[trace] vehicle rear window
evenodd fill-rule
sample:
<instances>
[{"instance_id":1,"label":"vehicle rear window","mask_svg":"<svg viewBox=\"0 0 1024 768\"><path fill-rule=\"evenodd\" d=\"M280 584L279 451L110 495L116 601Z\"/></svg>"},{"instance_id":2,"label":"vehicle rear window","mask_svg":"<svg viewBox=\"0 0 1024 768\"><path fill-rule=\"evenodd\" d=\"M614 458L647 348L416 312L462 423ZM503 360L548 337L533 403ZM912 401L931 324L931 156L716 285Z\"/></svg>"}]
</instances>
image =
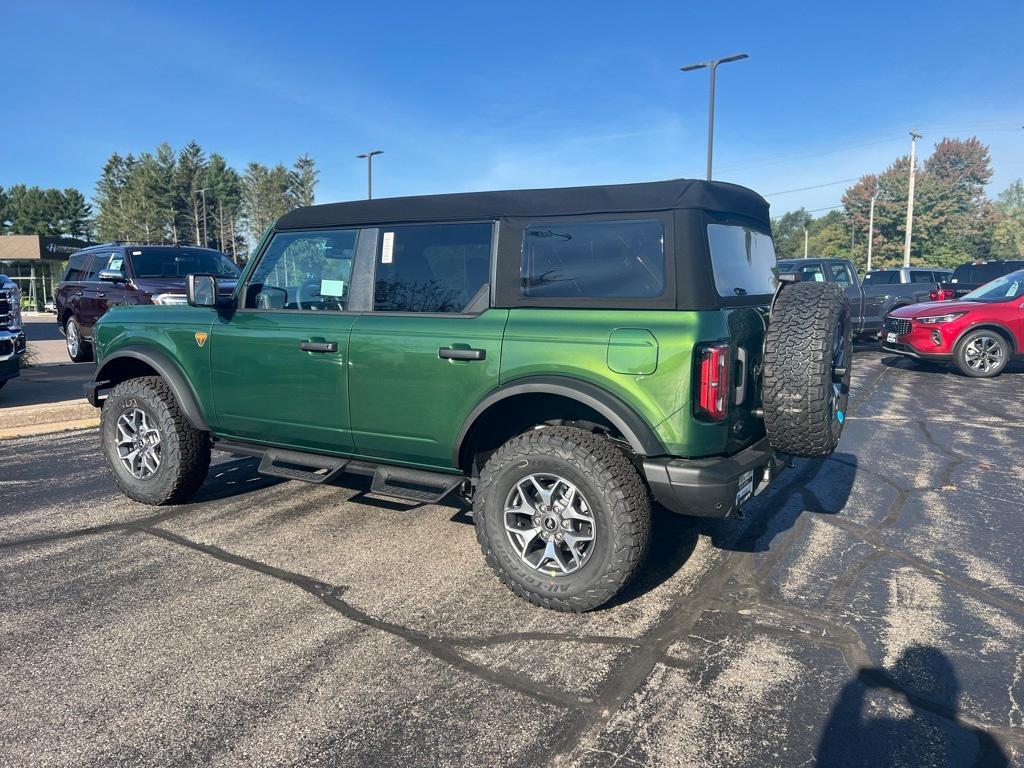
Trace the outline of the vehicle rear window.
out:
<instances>
[{"instance_id":1,"label":"vehicle rear window","mask_svg":"<svg viewBox=\"0 0 1024 768\"><path fill-rule=\"evenodd\" d=\"M661 296L665 289L665 232L663 223L656 220L620 220L546 223L529 225L525 228L520 276L522 295L528 297L561 298L651 298Z\"/></svg>"},{"instance_id":2,"label":"vehicle rear window","mask_svg":"<svg viewBox=\"0 0 1024 768\"><path fill-rule=\"evenodd\" d=\"M895 284L899 282L899 274L897 270L878 270L869 272L864 276L863 285L874 285Z\"/></svg>"},{"instance_id":3,"label":"vehicle rear window","mask_svg":"<svg viewBox=\"0 0 1024 768\"><path fill-rule=\"evenodd\" d=\"M68 267L62 279L64 281L72 282L84 280L88 271L89 263L92 257L90 252L85 254L75 254L70 257Z\"/></svg>"},{"instance_id":4,"label":"vehicle rear window","mask_svg":"<svg viewBox=\"0 0 1024 768\"><path fill-rule=\"evenodd\" d=\"M716 287L720 296L755 295L771 294L775 291L777 264L773 242L770 236L747 227L736 225L708 224L708 237Z\"/></svg>"},{"instance_id":5,"label":"vehicle rear window","mask_svg":"<svg viewBox=\"0 0 1024 768\"><path fill-rule=\"evenodd\" d=\"M128 249L135 277L140 278L183 278L192 273L207 273L221 277L236 278L240 273L239 269L224 255L216 251L171 247L156 248Z\"/></svg>"},{"instance_id":6,"label":"vehicle rear window","mask_svg":"<svg viewBox=\"0 0 1024 768\"><path fill-rule=\"evenodd\" d=\"M936 280L932 272L928 271L912 270L910 274L912 283L930 283Z\"/></svg>"},{"instance_id":7,"label":"vehicle rear window","mask_svg":"<svg viewBox=\"0 0 1024 768\"><path fill-rule=\"evenodd\" d=\"M494 229L491 223L443 224L405 226L382 229L380 249L375 272L374 311L441 313L461 313L469 310L478 294L489 283L491 244Z\"/></svg>"}]
</instances>

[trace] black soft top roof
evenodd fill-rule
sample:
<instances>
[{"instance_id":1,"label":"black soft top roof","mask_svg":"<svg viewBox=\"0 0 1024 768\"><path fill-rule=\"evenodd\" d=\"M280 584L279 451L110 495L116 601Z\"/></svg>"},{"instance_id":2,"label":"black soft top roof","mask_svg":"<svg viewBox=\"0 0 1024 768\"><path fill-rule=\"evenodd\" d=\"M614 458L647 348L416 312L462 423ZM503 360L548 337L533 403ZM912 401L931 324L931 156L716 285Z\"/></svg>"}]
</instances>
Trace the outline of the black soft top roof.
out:
<instances>
[{"instance_id":1,"label":"black soft top roof","mask_svg":"<svg viewBox=\"0 0 1024 768\"><path fill-rule=\"evenodd\" d=\"M545 189L482 192L390 198L336 203L299 208L282 216L275 225L279 230L389 223L492 219L506 217L572 215L696 209L739 215L769 224L768 203L758 194L747 188L723 182L679 179L659 182Z\"/></svg>"}]
</instances>

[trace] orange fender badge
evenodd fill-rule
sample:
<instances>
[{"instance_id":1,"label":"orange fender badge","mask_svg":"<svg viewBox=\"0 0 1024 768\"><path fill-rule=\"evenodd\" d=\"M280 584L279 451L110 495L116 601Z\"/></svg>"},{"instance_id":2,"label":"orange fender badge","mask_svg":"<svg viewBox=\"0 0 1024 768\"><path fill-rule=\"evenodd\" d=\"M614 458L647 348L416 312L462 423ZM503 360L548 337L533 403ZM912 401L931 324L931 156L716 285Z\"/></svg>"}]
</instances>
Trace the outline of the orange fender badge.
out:
<instances>
[{"instance_id":1,"label":"orange fender badge","mask_svg":"<svg viewBox=\"0 0 1024 768\"><path fill-rule=\"evenodd\" d=\"M194 334L195 339L199 347L203 347L209 335L205 332L199 331Z\"/></svg>"}]
</instances>

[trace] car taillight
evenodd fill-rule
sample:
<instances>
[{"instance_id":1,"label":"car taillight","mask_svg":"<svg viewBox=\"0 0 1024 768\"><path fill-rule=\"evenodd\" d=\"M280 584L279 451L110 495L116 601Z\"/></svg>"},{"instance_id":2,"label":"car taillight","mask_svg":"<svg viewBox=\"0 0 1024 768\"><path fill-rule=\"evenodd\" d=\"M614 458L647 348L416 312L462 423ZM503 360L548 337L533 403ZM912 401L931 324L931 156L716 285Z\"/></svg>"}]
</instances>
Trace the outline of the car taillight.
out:
<instances>
[{"instance_id":1,"label":"car taillight","mask_svg":"<svg viewBox=\"0 0 1024 768\"><path fill-rule=\"evenodd\" d=\"M929 294L929 299L932 301L940 301L939 297L940 293L938 290L932 290Z\"/></svg>"},{"instance_id":2,"label":"car taillight","mask_svg":"<svg viewBox=\"0 0 1024 768\"><path fill-rule=\"evenodd\" d=\"M729 402L730 346L723 343L704 346L698 349L698 376L696 384L697 390L695 402L695 412L698 418L710 421L721 421L726 418Z\"/></svg>"},{"instance_id":3,"label":"car taillight","mask_svg":"<svg viewBox=\"0 0 1024 768\"><path fill-rule=\"evenodd\" d=\"M930 292L929 297L931 301L944 301L954 298L954 292L950 289L939 288Z\"/></svg>"}]
</instances>

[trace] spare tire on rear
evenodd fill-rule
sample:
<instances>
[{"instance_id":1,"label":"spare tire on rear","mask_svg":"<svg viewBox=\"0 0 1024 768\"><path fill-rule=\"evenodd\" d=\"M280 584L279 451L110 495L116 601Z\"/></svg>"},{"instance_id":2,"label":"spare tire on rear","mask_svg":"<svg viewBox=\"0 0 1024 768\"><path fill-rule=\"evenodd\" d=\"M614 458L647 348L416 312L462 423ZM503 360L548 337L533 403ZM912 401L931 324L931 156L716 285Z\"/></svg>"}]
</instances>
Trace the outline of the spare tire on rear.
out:
<instances>
[{"instance_id":1,"label":"spare tire on rear","mask_svg":"<svg viewBox=\"0 0 1024 768\"><path fill-rule=\"evenodd\" d=\"M849 306L841 287L829 283L809 282L785 284L775 298L765 341L762 396L766 430L774 450L795 456L822 457L830 455L839 443L848 400L852 358L852 338Z\"/></svg>"}]
</instances>

